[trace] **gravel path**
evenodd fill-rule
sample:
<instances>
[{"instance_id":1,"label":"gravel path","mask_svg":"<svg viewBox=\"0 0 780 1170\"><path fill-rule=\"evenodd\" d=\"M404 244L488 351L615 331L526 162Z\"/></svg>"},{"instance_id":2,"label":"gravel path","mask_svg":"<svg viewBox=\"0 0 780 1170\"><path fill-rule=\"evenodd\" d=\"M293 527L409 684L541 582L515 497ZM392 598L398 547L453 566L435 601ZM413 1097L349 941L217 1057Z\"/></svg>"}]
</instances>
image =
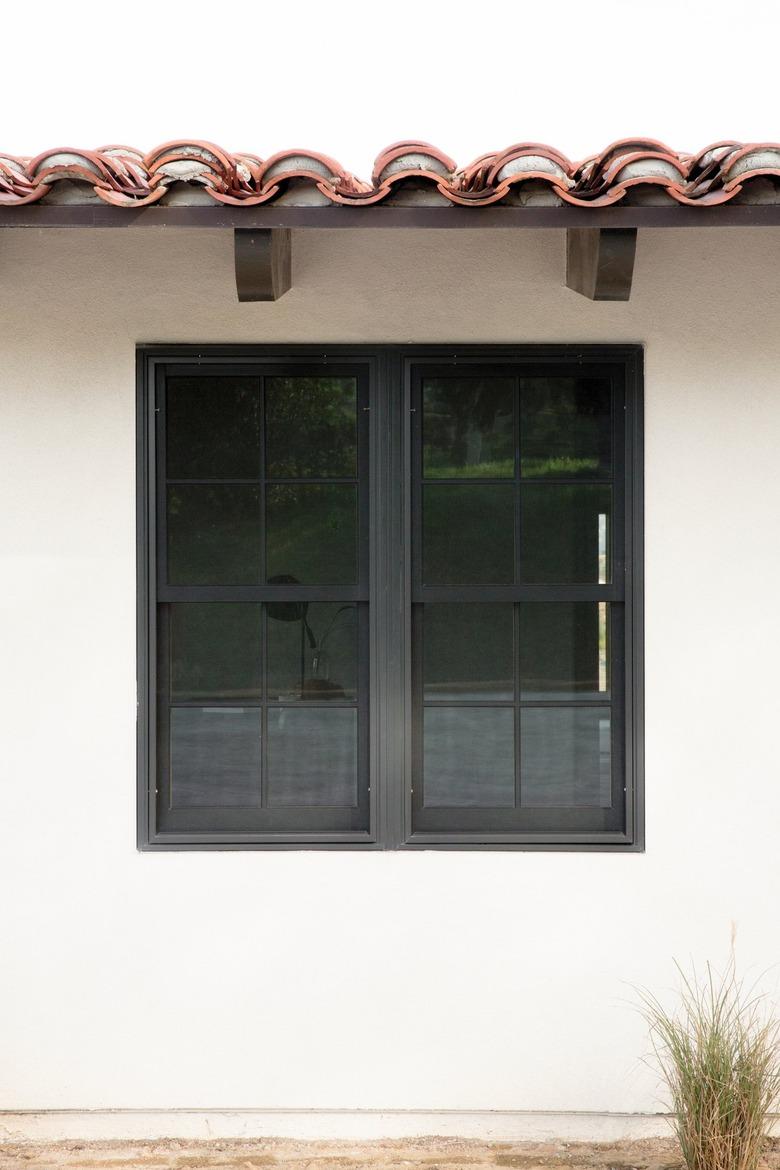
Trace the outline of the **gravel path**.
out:
<instances>
[{"instance_id":1,"label":"gravel path","mask_svg":"<svg viewBox=\"0 0 780 1170\"><path fill-rule=\"evenodd\" d=\"M326 1142L302 1142L279 1140L191 1142L169 1141L127 1143L113 1142L94 1143L0 1144L0 1170L211 1170L258 1170L276 1167L280 1170L460 1170L470 1167L502 1167L517 1170L677 1170L680 1166L679 1150L671 1140L648 1140L631 1143L596 1144L574 1143L487 1143L440 1138L427 1138L414 1141L384 1141L368 1143ZM780 1138L769 1142L765 1162L769 1170L780 1170Z\"/></svg>"}]
</instances>

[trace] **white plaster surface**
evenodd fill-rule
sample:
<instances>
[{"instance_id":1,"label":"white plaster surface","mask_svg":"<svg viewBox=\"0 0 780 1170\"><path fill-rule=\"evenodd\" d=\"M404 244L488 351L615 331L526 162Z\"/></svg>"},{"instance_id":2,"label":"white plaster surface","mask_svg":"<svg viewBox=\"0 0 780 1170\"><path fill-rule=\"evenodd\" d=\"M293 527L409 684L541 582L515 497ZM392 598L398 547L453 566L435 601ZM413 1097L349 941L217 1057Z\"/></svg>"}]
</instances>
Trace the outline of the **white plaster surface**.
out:
<instances>
[{"instance_id":1,"label":"white plaster surface","mask_svg":"<svg viewBox=\"0 0 780 1170\"><path fill-rule=\"evenodd\" d=\"M655 1111L657 1078L642 1062L649 1045L632 988L639 983L662 993L675 981L671 958L723 961L736 923L738 963L776 993L779 947L780 370L780 274L775 233L753 230L640 233L633 298L628 304L593 304L563 288L564 235L552 232L320 232L294 235L294 289L275 305L236 303L230 233L127 229L97 232L7 231L0 241L0 673L2 961L0 965L0 1104L5 1110L87 1109ZM135 850L135 527L134 346L142 342L372 342L642 342L646 347L647 852L643 854L253 852L140 854Z\"/></svg>"}]
</instances>

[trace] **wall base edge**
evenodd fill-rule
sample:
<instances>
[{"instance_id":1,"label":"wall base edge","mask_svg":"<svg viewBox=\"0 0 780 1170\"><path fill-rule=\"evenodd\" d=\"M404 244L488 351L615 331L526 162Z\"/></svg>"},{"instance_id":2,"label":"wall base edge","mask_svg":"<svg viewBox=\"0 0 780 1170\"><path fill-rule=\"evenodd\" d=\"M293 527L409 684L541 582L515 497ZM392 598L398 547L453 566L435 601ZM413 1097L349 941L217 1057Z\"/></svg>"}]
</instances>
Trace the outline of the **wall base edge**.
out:
<instances>
[{"instance_id":1,"label":"wall base edge","mask_svg":"<svg viewBox=\"0 0 780 1170\"><path fill-rule=\"evenodd\" d=\"M669 1117L664 1114L573 1112L543 1112L471 1110L375 1110L221 1109L125 1110L95 1110L0 1111L0 1142L82 1140L86 1141L180 1139L185 1140L287 1138L302 1140L370 1140L435 1136L494 1141L614 1141L671 1136Z\"/></svg>"}]
</instances>

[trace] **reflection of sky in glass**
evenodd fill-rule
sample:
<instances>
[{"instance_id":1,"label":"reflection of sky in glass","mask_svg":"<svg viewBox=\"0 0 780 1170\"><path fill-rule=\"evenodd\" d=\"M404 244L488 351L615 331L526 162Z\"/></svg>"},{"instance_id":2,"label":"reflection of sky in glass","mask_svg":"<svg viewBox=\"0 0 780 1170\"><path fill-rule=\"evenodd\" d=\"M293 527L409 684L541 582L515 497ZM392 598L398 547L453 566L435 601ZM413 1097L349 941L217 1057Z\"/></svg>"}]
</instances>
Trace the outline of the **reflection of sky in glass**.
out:
<instances>
[{"instance_id":1,"label":"reflection of sky in glass","mask_svg":"<svg viewBox=\"0 0 780 1170\"><path fill-rule=\"evenodd\" d=\"M611 764L611 718L599 718L599 763L600 785L600 807L609 809L612 805Z\"/></svg>"},{"instance_id":2,"label":"reflection of sky in glass","mask_svg":"<svg viewBox=\"0 0 780 1170\"><path fill-rule=\"evenodd\" d=\"M607 583L607 550L608 546L607 533L607 517L606 513L599 513L598 520L598 583L603 584Z\"/></svg>"},{"instance_id":3,"label":"reflection of sky in glass","mask_svg":"<svg viewBox=\"0 0 780 1170\"><path fill-rule=\"evenodd\" d=\"M611 723L609 709L605 707L534 707L524 709L521 715L520 779L521 805L530 808L576 807L611 808Z\"/></svg>"},{"instance_id":4,"label":"reflection of sky in glass","mask_svg":"<svg viewBox=\"0 0 780 1170\"><path fill-rule=\"evenodd\" d=\"M598 634L599 680L599 692L607 692L607 663L608 659L607 636L607 602L598 602L598 624L599 630Z\"/></svg>"},{"instance_id":5,"label":"reflection of sky in glass","mask_svg":"<svg viewBox=\"0 0 780 1170\"><path fill-rule=\"evenodd\" d=\"M297 708L289 707L268 710L268 804L273 807L356 807L358 802L357 712L354 708Z\"/></svg>"},{"instance_id":6,"label":"reflection of sky in glass","mask_svg":"<svg viewBox=\"0 0 780 1170\"><path fill-rule=\"evenodd\" d=\"M175 708L171 709L170 756L171 782L170 806L177 809L201 807L256 807L260 805L261 733L261 715L259 709L225 707Z\"/></svg>"},{"instance_id":7,"label":"reflection of sky in glass","mask_svg":"<svg viewBox=\"0 0 780 1170\"><path fill-rule=\"evenodd\" d=\"M428 707L424 714L424 803L426 807L515 807L515 765L514 714L511 708Z\"/></svg>"}]
</instances>

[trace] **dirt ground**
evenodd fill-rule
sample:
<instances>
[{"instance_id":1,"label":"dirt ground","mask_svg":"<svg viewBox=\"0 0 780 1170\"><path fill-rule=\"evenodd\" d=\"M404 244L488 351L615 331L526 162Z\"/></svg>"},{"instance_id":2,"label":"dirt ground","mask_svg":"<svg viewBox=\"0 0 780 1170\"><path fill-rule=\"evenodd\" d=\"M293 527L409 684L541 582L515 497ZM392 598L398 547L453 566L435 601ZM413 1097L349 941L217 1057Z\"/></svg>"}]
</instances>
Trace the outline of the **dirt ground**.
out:
<instances>
[{"instance_id":1,"label":"dirt ground","mask_svg":"<svg viewBox=\"0 0 780 1170\"><path fill-rule=\"evenodd\" d=\"M0 1144L0 1170L212 1170L359 1170L465 1170L469 1167L514 1168L518 1170L676 1170L681 1165L678 1148L673 1141L656 1139L627 1143L596 1144L572 1143L488 1143L442 1138L362 1143L270 1140L189 1142L171 1140L133 1143L110 1142L96 1143ZM766 1149L766 1168L780 1170L780 1139L773 1139Z\"/></svg>"}]
</instances>

